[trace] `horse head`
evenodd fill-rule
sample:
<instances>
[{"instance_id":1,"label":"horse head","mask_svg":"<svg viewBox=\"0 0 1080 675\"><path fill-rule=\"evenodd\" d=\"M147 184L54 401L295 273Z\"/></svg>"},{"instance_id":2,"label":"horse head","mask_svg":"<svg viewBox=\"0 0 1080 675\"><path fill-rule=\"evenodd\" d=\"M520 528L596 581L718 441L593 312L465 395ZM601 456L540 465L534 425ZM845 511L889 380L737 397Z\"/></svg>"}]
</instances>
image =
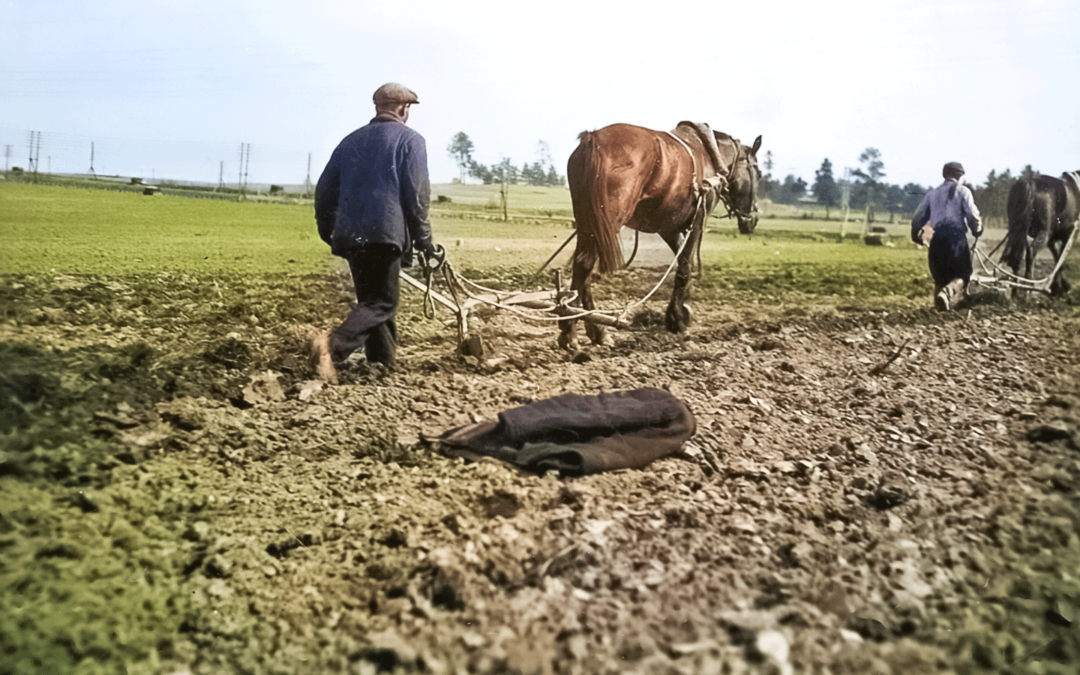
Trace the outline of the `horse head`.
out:
<instances>
[{"instance_id":1,"label":"horse head","mask_svg":"<svg viewBox=\"0 0 1080 675\"><path fill-rule=\"evenodd\" d=\"M725 199L729 212L737 218L740 234L751 235L755 229L758 221L757 193L761 174L756 155L762 143L762 138L759 134L751 147L738 143L739 154L728 182Z\"/></svg>"}]
</instances>

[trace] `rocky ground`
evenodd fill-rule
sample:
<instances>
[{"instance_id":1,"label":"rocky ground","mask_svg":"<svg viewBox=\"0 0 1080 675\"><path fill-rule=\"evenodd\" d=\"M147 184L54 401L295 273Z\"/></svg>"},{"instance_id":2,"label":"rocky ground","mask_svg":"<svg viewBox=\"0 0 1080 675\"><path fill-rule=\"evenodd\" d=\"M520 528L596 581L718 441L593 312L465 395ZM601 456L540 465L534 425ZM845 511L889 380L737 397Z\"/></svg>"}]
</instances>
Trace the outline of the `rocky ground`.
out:
<instances>
[{"instance_id":1,"label":"rocky ground","mask_svg":"<svg viewBox=\"0 0 1080 675\"><path fill-rule=\"evenodd\" d=\"M666 335L651 312L607 346L574 357L555 350L555 326L526 322L505 312L480 314L487 351L481 359L457 357L453 329L419 317L414 295L402 313L403 343L396 372L351 363L338 387L319 386L303 358L304 325L329 320L342 305L309 303L304 311L262 298L315 296L303 283L192 279L168 285L169 302L143 303L155 281L22 278L5 279L3 460L0 565L6 618L0 620L1 672L278 672L583 673L1075 673L1080 665L1080 388L1080 316L1070 303L1038 300L1012 306L984 293L949 315L889 300L837 309L835 299L806 297L771 306L745 295L695 303L695 324L687 335ZM537 398L638 388L665 387L691 407L699 428L682 455L637 470L575 478L523 475L503 465L444 459L425 438ZM649 288L660 269L619 274L621 289ZM220 308L203 306L217 292Z\"/></svg>"}]
</instances>

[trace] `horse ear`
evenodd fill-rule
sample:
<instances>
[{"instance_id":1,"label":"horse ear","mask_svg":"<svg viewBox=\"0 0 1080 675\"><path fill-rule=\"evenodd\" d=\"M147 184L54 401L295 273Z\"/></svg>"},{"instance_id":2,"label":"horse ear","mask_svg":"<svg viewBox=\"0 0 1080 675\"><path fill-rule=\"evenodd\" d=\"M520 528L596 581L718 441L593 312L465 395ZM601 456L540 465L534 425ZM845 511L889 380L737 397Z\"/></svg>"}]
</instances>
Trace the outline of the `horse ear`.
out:
<instances>
[{"instance_id":1,"label":"horse ear","mask_svg":"<svg viewBox=\"0 0 1080 675\"><path fill-rule=\"evenodd\" d=\"M762 142L762 137L760 134L755 140L752 146L751 152L756 155L757 152L761 146Z\"/></svg>"}]
</instances>

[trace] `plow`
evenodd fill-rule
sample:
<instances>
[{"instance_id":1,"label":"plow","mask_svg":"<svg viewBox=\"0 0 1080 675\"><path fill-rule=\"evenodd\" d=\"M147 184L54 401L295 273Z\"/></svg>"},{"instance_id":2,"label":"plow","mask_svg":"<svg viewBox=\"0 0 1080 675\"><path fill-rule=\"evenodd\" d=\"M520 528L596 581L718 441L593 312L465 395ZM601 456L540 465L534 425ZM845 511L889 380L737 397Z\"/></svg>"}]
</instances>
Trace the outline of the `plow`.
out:
<instances>
[{"instance_id":1,"label":"plow","mask_svg":"<svg viewBox=\"0 0 1080 675\"><path fill-rule=\"evenodd\" d=\"M423 263L423 281L403 270L399 276L406 284L424 294L424 316L434 318L436 305L440 305L452 312L456 320L460 352L466 355L480 357L483 353L483 343L479 333L470 326L469 316L476 308L484 306L512 313L524 319L540 323L579 319L587 323L623 330L631 328L629 320L632 313L650 299L673 271L689 238L686 238L661 278L645 296L628 304L617 312L608 310L586 310L574 304L578 299L577 291L563 288L560 270L553 271L555 289L528 291L506 291L485 287L467 279L455 270L442 247L438 248L436 256ZM570 241L569 239L546 261L532 278L536 277ZM435 290L435 282L440 276L446 293Z\"/></svg>"},{"instance_id":2,"label":"plow","mask_svg":"<svg viewBox=\"0 0 1080 675\"><path fill-rule=\"evenodd\" d=\"M1032 279L1014 273L999 261L995 261L993 257L1003 244L1004 240L988 253L981 249L977 240L972 248L973 269L971 281L989 289L1005 292L1017 290L1026 291L1034 291L1050 294L1052 284L1064 265L1070 250L1077 237L1077 232L1080 228L1074 227L1071 235L1066 241L1050 273L1042 278Z\"/></svg>"},{"instance_id":3,"label":"plow","mask_svg":"<svg viewBox=\"0 0 1080 675\"><path fill-rule=\"evenodd\" d=\"M618 329L630 328L627 318L632 310L649 298L647 297L626 307L619 313L597 310L586 310L572 306L578 297L576 291L563 290L560 271L554 271L555 290L519 291L505 291L484 287L465 278L456 271L440 247L440 254L423 265L423 281L402 270L399 275L402 281L424 294L424 313L427 318L434 318L436 304L450 310L456 320L460 352L466 355L480 357L484 351L480 334L470 326L469 316L476 308L484 306L506 311L535 322L556 322L568 319L576 319ZM435 290L435 281L441 276L446 293Z\"/></svg>"}]
</instances>

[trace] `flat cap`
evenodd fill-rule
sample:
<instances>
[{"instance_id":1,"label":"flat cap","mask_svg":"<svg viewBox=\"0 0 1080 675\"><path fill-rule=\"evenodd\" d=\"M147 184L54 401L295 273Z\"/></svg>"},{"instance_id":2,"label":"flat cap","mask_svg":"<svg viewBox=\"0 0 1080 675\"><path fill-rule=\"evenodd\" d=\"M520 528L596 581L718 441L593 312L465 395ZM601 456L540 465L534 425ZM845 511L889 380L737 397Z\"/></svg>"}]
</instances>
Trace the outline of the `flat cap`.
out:
<instances>
[{"instance_id":1,"label":"flat cap","mask_svg":"<svg viewBox=\"0 0 1080 675\"><path fill-rule=\"evenodd\" d=\"M417 96L413 91L398 83L387 83L378 88L373 95L373 99L376 106L399 103L418 104L419 102Z\"/></svg>"},{"instance_id":2,"label":"flat cap","mask_svg":"<svg viewBox=\"0 0 1080 675\"><path fill-rule=\"evenodd\" d=\"M965 172L963 166L958 162L949 162L944 165L942 172L944 178L948 178L963 175Z\"/></svg>"}]
</instances>

